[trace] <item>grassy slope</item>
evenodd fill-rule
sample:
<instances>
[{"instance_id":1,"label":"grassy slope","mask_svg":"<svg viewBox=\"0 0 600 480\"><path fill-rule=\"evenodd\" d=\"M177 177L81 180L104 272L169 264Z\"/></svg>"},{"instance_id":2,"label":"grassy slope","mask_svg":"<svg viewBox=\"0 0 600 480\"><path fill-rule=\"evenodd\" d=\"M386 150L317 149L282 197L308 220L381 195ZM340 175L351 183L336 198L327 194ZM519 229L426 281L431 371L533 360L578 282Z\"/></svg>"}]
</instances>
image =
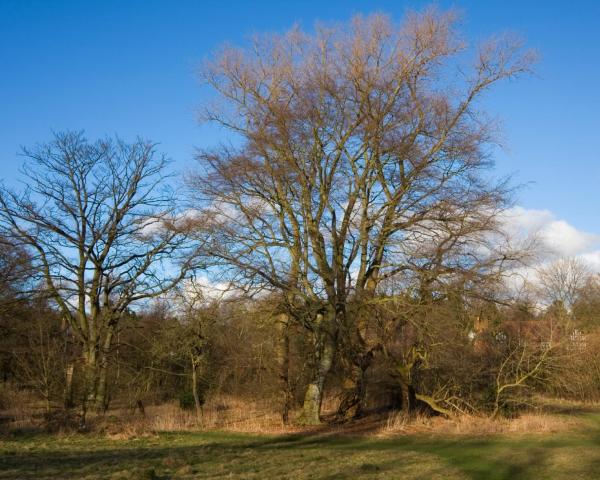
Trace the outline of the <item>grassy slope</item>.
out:
<instances>
[{"instance_id":1,"label":"grassy slope","mask_svg":"<svg viewBox=\"0 0 600 480\"><path fill-rule=\"evenodd\" d=\"M402 436L388 439L338 438L312 436L292 437L261 437L223 433L175 433L133 440L112 440L101 437L80 435L68 437L36 436L10 438L0 441L0 479L184 479L201 478L296 479L321 478L326 479L393 478L498 480L503 479L600 479L600 413L586 413L586 428L581 431L551 435L513 435L474 437Z\"/></svg>"}]
</instances>

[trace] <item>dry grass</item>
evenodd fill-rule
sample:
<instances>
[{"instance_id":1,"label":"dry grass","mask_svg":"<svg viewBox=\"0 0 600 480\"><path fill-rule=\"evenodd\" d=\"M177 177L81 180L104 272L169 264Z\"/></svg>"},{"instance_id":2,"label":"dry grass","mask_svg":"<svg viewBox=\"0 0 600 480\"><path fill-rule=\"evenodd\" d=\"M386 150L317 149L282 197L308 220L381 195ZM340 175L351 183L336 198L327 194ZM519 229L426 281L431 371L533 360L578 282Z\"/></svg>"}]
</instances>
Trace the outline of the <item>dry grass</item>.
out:
<instances>
[{"instance_id":1,"label":"dry grass","mask_svg":"<svg viewBox=\"0 0 600 480\"><path fill-rule=\"evenodd\" d=\"M281 417L268 403L257 401L250 401L228 396L219 396L209 400L204 407L202 416L198 419L193 411L182 411L176 403L170 403L159 406L149 407L147 411L148 420L155 431L175 431L195 429L235 431L250 433L283 433L287 431L287 427L282 422Z\"/></svg>"},{"instance_id":2,"label":"dry grass","mask_svg":"<svg viewBox=\"0 0 600 480\"><path fill-rule=\"evenodd\" d=\"M527 412L516 418L492 418L484 416L466 415L461 415L453 418L433 417L421 415L409 416L401 412L388 416L385 424L377 434L381 436L388 436L400 434L431 433L446 435L461 435L476 436L501 434L544 433L553 433L569 431L579 427L581 422L577 417L540 412Z\"/></svg>"},{"instance_id":3,"label":"dry grass","mask_svg":"<svg viewBox=\"0 0 600 480\"><path fill-rule=\"evenodd\" d=\"M138 412L133 413L125 410L116 411L102 419L98 419L98 424L112 436L119 438L126 436L134 436L150 432L215 431L213 430L257 434L284 434L302 431L301 428L283 424L280 414L276 411L266 402L242 400L231 396L217 396L207 402L200 417L197 417L195 411L182 410L176 402L171 402L160 405L146 407L144 417Z\"/></svg>"},{"instance_id":4,"label":"dry grass","mask_svg":"<svg viewBox=\"0 0 600 480\"><path fill-rule=\"evenodd\" d=\"M407 415L403 411L386 415L373 415L355 422L326 425L320 428L298 426L293 423L284 426L278 413L267 403L256 401L243 401L234 397L220 396L207 403L202 417L197 419L194 412L181 410L175 402L147 408L145 418L138 414L124 414L111 417L113 421L107 423L105 429L109 435L119 439L146 435L157 432L206 431L221 431L256 434L274 434L317 433L323 436L350 435L385 437L400 435L428 434L478 436L499 434L550 433L570 431L580 427L580 420L578 416L539 411L526 412L516 418L498 418L494 419L484 416L462 415L448 419L423 415ZM578 406L572 405L574 413Z\"/></svg>"},{"instance_id":5,"label":"dry grass","mask_svg":"<svg viewBox=\"0 0 600 480\"><path fill-rule=\"evenodd\" d=\"M19 430L25 430L38 428L43 425L45 421L46 405L40 401L34 392L23 390L9 390L5 389L2 393L2 409L0 409L0 429Z\"/></svg>"},{"instance_id":6,"label":"dry grass","mask_svg":"<svg viewBox=\"0 0 600 480\"><path fill-rule=\"evenodd\" d=\"M334 423L312 428L293 425L299 412L293 412L291 425L284 425L279 414L268 401L246 400L231 396L222 395L211 398L204 407L203 416L197 417L194 411L182 410L176 402L146 406L145 415L130 409L115 409L105 415L91 416L89 422L93 430L105 433L108 438L118 440L147 437L163 432L219 431L258 434L283 434L310 433L324 436L351 435L387 437L401 435L420 434L460 435L475 436L503 434L540 433L553 433L574 430L580 426L580 418L577 413L590 408L600 409L600 406L557 400L539 399L540 410L524 413L516 418L501 418L493 419L484 416L462 415L450 419L420 415L408 415L403 412L398 412L387 415L373 415L355 422L340 424ZM1 430L30 430L47 428L42 408L27 398L19 398L7 409L0 412ZM334 403L324 406L324 412L334 411ZM68 431L70 427L66 424L63 430Z\"/></svg>"}]
</instances>

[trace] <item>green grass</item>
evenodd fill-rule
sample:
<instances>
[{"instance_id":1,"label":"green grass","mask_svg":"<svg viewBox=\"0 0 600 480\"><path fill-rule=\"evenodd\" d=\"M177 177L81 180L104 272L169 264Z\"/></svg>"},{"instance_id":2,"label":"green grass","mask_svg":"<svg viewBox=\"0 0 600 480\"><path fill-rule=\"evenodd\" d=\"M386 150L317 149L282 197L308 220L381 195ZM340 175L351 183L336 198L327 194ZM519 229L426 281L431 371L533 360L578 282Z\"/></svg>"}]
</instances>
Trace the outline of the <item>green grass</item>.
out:
<instances>
[{"instance_id":1,"label":"green grass","mask_svg":"<svg viewBox=\"0 0 600 480\"><path fill-rule=\"evenodd\" d=\"M600 413L587 413L582 430L551 435L502 435L479 437L402 436L387 439L305 436L254 436L226 433L172 433L132 440L114 440L92 435L77 435L62 437L39 435L7 437L0 442L0 479L181 479L204 478L286 479L435 479L510 480L527 479L600 479Z\"/></svg>"}]
</instances>

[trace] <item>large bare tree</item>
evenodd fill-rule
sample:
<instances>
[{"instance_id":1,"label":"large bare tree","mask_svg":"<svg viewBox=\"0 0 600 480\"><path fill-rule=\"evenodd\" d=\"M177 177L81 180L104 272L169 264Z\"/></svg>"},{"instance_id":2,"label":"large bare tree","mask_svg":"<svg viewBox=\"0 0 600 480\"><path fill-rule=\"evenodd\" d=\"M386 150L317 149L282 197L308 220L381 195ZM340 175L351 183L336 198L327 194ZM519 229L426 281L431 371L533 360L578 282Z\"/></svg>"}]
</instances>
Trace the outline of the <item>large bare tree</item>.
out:
<instances>
[{"instance_id":1,"label":"large bare tree","mask_svg":"<svg viewBox=\"0 0 600 480\"><path fill-rule=\"evenodd\" d=\"M183 231L176 198L166 182L167 159L156 152L154 145L142 140L129 144L122 141L109 139L89 143L81 133L56 134L53 141L22 151L27 159L24 167L25 187L21 192L4 187L0 188L0 225L4 236L14 244L27 248L47 294L59 310L70 330L81 346L83 396L82 400L83 410L91 404L103 408L106 404L107 375L111 350L120 319L133 304L162 294L177 285L189 269L190 261L186 256L189 245L187 236Z\"/></svg>"},{"instance_id":2,"label":"large bare tree","mask_svg":"<svg viewBox=\"0 0 600 480\"><path fill-rule=\"evenodd\" d=\"M507 253L481 244L498 227L497 214L505 205L506 185L488 180L493 124L478 110L477 99L495 83L528 71L532 56L510 37L498 37L478 48L471 68L463 66L466 46L455 30L455 14L429 10L408 15L400 26L383 15L357 17L347 24L317 27L313 35L294 29L285 34L255 37L248 49L225 48L203 71L203 79L217 91L219 99L204 112L205 119L222 126L233 135L228 146L199 153L202 169L194 182L211 227L210 255L231 280L250 288L281 291L287 313L305 326L314 340L313 376L304 395L303 421L318 424L325 381L340 343L352 345L348 354L360 375L368 366L375 346L368 343L369 315L355 315L348 305L369 302L383 280L408 272L431 270L430 282L464 269L476 271L476 265L497 265ZM360 390L360 377L354 383Z\"/></svg>"}]
</instances>

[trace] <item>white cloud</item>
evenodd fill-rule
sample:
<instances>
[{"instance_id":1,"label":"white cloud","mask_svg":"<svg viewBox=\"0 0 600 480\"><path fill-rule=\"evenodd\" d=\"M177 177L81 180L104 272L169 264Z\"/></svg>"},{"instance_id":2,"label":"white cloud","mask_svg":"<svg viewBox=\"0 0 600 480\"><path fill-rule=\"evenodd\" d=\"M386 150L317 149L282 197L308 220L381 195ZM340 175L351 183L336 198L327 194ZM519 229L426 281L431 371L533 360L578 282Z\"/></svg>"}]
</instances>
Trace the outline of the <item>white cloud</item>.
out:
<instances>
[{"instance_id":1,"label":"white cloud","mask_svg":"<svg viewBox=\"0 0 600 480\"><path fill-rule=\"evenodd\" d=\"M522 207L514 207L505 212L503 221L506 231L512 236L521 237L536 236L541 261L549 261L553 259L564 257L577 257L583 260L596 270L600 272L600 234L586 232L578 229L563 219L557 218L555 214L548 210L527 209Z\"/></svg>"},{"instance_id":2,"label":"white cloud","mask_svg":"<svg viewBox=\"0 0 600 480\"><path fill-rule=\"evenodd\" d=\"M588 265L592 271L596 272L600 272L600 250L596 250L591 252L580 255L580 258L584 261L586 265Z\"/></svg>"},{"instance_id":3,"label":"white cloud","mask_svg":"<svg viewBox=\"0 0 600 480\"><path fill-rule=\"evenodd\" d=\"M553 212L543 209L528 209L518 206L502 213L501 222L504 230L513 244L534 245L535 253L528 264L510 271L506 279L506 285L514 292L527 294L527 288L538 285L540 270L545 267L562 258L575 258L580 260L588 267L590 271L600 273L600 234L580 230L564 219L558 218Z\"/></svg>"},{"instance_id":4,"label":"white cloud","mask_svg":"<svg viewBox=\"0 0 600 480\"><path fill-rule=\"evenodd\" d=\"M519 206L516 206L504 212L503 215L505 218L504 222L509 232L513 232L518 233L523 231L528 232L538 231L547 224L552 222L555 218L554 214L548 210L527 209Z\"/></svg>"},{"instance_id":5,"label":"white cloud","mask_svg":"<svg viewBox=\"0 0 600 480\"><path fill-rule=\"evenodd\" d=\"M542 240L552 253L562 256L577 256L586 253L591 249L600 245L600 236L578 230L573 226L563 220L553 220L542 228L540 232Z\"/></svg>"}]
</instances>

